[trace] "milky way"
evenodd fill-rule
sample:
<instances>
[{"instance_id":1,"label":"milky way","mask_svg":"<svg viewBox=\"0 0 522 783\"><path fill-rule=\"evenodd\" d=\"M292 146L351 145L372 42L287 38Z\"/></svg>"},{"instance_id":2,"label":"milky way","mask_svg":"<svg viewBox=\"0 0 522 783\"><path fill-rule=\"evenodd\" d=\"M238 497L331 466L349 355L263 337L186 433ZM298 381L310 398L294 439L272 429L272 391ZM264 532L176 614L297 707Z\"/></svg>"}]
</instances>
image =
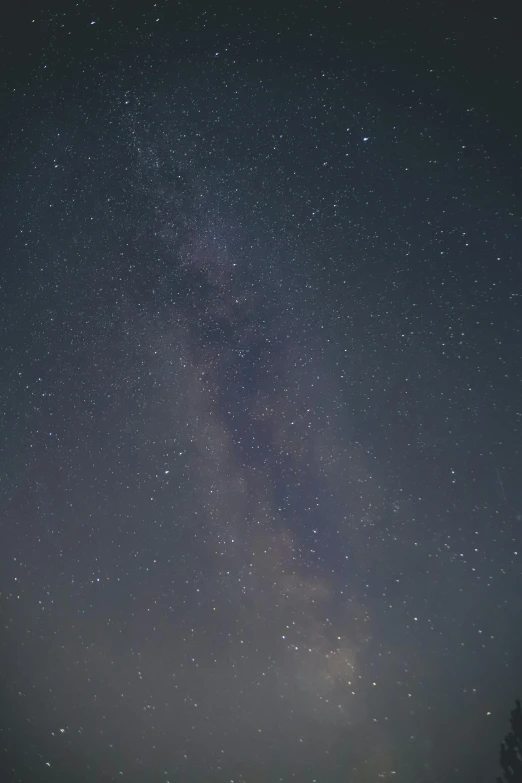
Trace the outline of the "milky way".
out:
<instances>
[{"instance_id":1,"label":"milky way","mask_svg":"<svg viewBox=\"0 0 522 783\"><path fill-rule=\"evenodd\" d=\"M1 274L2 529L0 595L2 614L2 761L6 781L163 781L167 783L360 783L382 779L418 783L490 780L520 681L520 280L520 200L514 176L521 156L511 144L513 116L499 110L498 83L509 54L489 22L455 11L450 33L442 9L428 27L419 20L324 17L323 12L267 14L142 6L144 11L93 6L16 17L24 52L8 46L0 219L5 254ZM473 30L480 28L498 57L485 73L476 49ZM476 85L460 58L465 51L482 75Z\"/></svg>"}]
</instances>

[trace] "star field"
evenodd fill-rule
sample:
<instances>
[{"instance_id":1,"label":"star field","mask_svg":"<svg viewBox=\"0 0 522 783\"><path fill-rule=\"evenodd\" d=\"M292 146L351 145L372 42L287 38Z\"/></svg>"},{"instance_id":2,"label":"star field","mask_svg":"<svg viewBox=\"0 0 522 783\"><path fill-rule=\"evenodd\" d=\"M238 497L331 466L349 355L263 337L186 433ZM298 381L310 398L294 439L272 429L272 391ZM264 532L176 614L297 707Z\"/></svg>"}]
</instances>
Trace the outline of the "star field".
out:
<instances>
[{"instance_id":1,"label":"star field","mask_svg":"<svg viewBox=\"0 0 522 783\"><path fill-rule=\"evenodd\" d=\"M382 3L355 10L344 4L242 5L153 2L100 4L80 2L18 9L2 35L2 96L0 322L1 673L0 761L5 782L363 783L382 779L421 783L494 780L511 704L522 689L521 380L521 150L516 109L521 100L511 20L488 7L415 4L408 10Z\"/></svg>"}]
</instances>

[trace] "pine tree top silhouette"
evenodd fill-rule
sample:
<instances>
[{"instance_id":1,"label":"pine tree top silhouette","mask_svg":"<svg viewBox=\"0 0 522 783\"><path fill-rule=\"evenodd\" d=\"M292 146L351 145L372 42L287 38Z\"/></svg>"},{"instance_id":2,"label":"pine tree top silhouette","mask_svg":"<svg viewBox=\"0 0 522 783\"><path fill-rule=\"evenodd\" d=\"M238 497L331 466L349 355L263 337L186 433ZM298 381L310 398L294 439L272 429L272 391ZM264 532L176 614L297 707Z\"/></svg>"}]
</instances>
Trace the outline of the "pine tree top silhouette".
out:
<instances>
[{"instance_id":1,"label":"pine tree top silhouette","mask_svg":"<svg viewBox=\"0 0 522 783\"><path fill-rule=\"evenodd\" d=\"M503 777L497 777L497 783L522 783L522 712L520 699L515 701L516 706L511 712L511 716L510 720L511 730L506 736L504 741L501 746L500 757L500 762L503 772Z\"/></svg>"}]
</instances>

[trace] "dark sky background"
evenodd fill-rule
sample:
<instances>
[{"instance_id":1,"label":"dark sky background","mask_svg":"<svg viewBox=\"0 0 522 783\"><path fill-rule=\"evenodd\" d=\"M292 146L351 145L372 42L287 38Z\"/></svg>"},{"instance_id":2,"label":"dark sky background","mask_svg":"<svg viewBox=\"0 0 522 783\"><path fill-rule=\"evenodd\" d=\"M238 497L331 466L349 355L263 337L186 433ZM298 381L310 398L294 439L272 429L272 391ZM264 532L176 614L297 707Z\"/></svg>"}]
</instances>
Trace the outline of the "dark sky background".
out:
<instances>
[{"instance_id":1,"label":"dark sky background","mask_svg":"<svg viewBox=\"0 0 522 783\"><path fill-rule=\"evenodd\" d=\"M0 762L5 783L371 783L487 783L499 773L498 754L514 700L522 691L521 259L522 73L518 27L506 7L493 2L333 3L71 2L16 3L3 18L1 38L0 265Z\"/></svg>"}]
</instances>

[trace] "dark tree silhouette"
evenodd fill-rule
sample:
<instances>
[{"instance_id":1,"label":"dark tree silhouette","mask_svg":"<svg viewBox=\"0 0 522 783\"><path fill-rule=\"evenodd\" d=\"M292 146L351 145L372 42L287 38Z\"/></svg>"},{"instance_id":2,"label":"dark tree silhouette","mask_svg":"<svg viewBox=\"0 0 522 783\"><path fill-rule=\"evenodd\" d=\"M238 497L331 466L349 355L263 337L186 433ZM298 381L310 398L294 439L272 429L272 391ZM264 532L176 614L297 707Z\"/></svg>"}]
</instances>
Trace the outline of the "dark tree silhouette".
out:
<instances>
[{"instance_id":1,"label":"dark tree silhouette","mask_svg":"<svg viewBox=\"0 0 522 783\"><path fill-rule=\"evenodd\" d=\"M511 712L511 718L510 720L511 730L506 736L504 741L501 746L500 759L500 763L503 771L504 781L501 776L497 778L497 783L522 783L522 713L520 700L516 700L516 706Z\"/></svg>"}]
</instances>

